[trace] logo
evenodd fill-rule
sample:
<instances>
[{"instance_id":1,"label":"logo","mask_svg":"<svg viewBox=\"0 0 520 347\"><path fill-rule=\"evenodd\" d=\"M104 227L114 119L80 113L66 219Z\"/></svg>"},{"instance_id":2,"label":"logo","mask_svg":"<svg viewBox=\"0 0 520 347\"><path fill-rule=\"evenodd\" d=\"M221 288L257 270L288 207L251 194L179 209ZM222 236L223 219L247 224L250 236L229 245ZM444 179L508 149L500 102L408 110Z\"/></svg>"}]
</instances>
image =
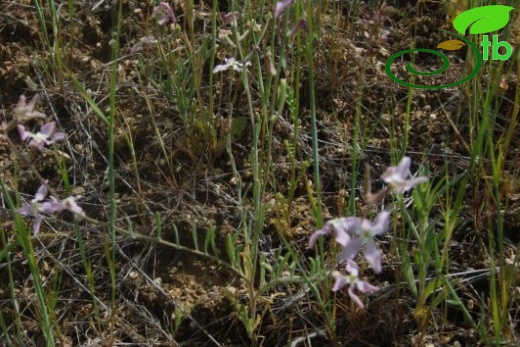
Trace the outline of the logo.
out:
<instances>
[{"instance_id":1,"label":"logo","mask_svg":"<svg viewBox=\"0 0 520 347\"><path fill-rule=\"evenodd\" d=\"M413 68L411 63L407 63L407 71L411 74L422 76L432 76L442 73L448 69L449 65L448 57L440 51L430 49L420 48L409 49L401 51L393 55L386 61L385 70L389 77L394 81L402 85L413 88L424 89L438 89L452 87L461 84L470 80L478 73L484 61L490 59L504 61L511 57L513 50L510 44L505 41L499 41L498 35L483 35L480 45L482 48L482 53L476 45L464 37L466 30L471 26L469 33L475 35L486 34L500 29L506 26L509 21L509 13L514 7L499 5L490 5L474 8L460 13L454 20L453 25L459 34L442 30L458 39L447 40L437 45L437 48L448 50L456 50L461 48L466 45L474 52L476 60L474 68L469 75L458 81L444 85L434 86L427 86L419 85L407 82L400 79L392 72L391 66L395 60L403 55L410 53L430 53L439 57L443 63L439 69L431 72L422 72ZM499 50L501 46L506 50L501 53Z\"/></svg>"}]
</instances>

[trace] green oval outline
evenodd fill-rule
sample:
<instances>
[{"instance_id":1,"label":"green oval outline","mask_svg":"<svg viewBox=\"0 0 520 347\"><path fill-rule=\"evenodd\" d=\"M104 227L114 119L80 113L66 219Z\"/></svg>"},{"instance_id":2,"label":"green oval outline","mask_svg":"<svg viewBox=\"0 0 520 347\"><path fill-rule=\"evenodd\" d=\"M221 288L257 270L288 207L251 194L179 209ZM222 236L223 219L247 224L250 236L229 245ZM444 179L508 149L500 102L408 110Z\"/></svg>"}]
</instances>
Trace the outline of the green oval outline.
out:
<instances>
[{"instance_id":1,"label":"green oval outline","mask_svg":"<svg viewBox=\"0 0 520 347\"><path fill-rule=\"evenodd\" d=\"M458 81L443 85L437 86L425 86L414 84L401 80L393 74L390 67L395 60L402 55L415 52L422 52L435 54L443 60L443 67L432 72L422 72L415 70L409 62L406 69L411 73L422 76L431 76L442 73L448 68L449 64L448 58L444 53L430 49L418 48L411 49L400 51L394 54L386 61L385 68L386 73L394 82L411 88L435 90L443 88L447 88L459 85L468 81L475 77L483 63L483 57L477 46L464 37L449 31L441 30L460 39L468 45L473 51L476 57L476 64L474 68L468 76Z\"/></svg>"}]
</instances>

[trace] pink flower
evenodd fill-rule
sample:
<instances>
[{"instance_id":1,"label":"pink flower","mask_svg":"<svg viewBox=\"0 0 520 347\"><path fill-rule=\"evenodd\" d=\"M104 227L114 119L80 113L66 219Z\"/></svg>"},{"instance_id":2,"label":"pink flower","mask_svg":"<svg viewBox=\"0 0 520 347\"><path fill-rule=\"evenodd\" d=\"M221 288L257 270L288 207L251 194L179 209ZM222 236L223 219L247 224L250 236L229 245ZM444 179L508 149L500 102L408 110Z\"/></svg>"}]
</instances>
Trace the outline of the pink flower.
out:
<instances>
[{"instance_id":1,"label":"pink flower","mask_svg":"<svg viewBox=\"0 0 520 347\"><path fill-rule=\"evenodd\" d=\"M364 218L350 217L334 219L327 222L324 227L311 235L309 241L309 248L314 247L317 237L321 235L326 235L333 231L337 234L335 240L343 247L338 258L339 262L348 262L354 259L361 249L363 249L365 258L376 273L380 273L382 269L381 262L381 253L376 247L374 238L386 232L389 223L390 213L386 211L383 211L378 214L373 222Z\"/></svg>"},{"instance_id":2,"label":"pink flower","mask_svg":"<svg viewBox=\"0 0 520 347\"><path fill-rule=\"evenodd\" d=\"M14 107L13 112L16 120L20 123L36 118L46 118L45 114L33 110L37 100L38 94L34 96L29 103L26 102L26 98L23 94L19 98L18 104Z\"/></svg>"},{"instance_id":3,"label":"pink flower","mask_svg":"<svg viewBox=\"0 0 520 347\"><path fill-rule=\"evenodd\" d=\"M353 230L353 235L348 243L343 248L339 255L339 260L340 262L352 260L359 252L363 247L365 259L367 260L374 272L379 273L382 271L381 260L381 252L377 249L374 238L386 232L389 223L390 213L386 211L381 211L376 217L373 222L367 219L362 219L358 225L358 227Z\"/></svg>"},{"instance_id":4,"label":"pink flower","mask_svg":"<svg viewBox=\"0 0 520 347\"><path fill-rule=\"evenodd\" d=\"M234 58L225 58L225 64L216 65L213 70L213 74L220 72L225 71L231 68L235 71L240 72L246 67L251 65L251 62L247 61L245 64L235 60Z\"/></svg>"},{"instance_id":5,"label":"pink flower","mask_svg":"<svg viewBox=\"0 0 520 347\"><path fill-rule=\"evenodd\" d=\"M132 46L131 50L131 54L134 54L142 50L143 49L145 44L154 44L158 42L154 36L145 36L140 39L139 42Z\"/></svg>"},{"instance_id":6,"label":"pink flower","mask_svg":"<svg viewBox=\"0 0 520 347\"><path fill-rule=\"evenodd\" d=\"M34 237L38 235L43 217L42 213L49 214L54 214L66 210L78 215L83 216L85 215L84 211L77 205L76 201L80 197L69 197L61 201L59 201L52 197L50 201L44 201L48 193L48 191L45 185L41 185L31 202L25 204L17 210L17 213L24 216L34 217L33 228Z\"/></svg>"},{"instance_id":7,"label":"pink flower","mask_svg":"<svg viewBox=\"0 0 520 347\"><path fill-rule=\"evenodd\" d=\"M275 19L278 19L281 14L285 11L285 9L293 4L294 0L282 0L278 2L277 2L274 15Z\"/></svg>"},{"instance_id":8,"label":"pink flower","mask_svg":"<svg viewBox=\"0 0 520 347\"><path fill-rule=\"evenodd\" d=\"M177 22L171 7L168 3L164 2L162 2L158 4L160 5L154 7L152 13L152 14L157 20L158 24L162 26L166 24L170 21L173 23Z\"/></svg>"},{"instance_id":9,"label":"pink flower","mask_svg":"<svg viewBox=\"0 0 520 347\"><path fill-rule=\"evenodd\" d=\"M381 176L381 179L392 186L397 193L401 193L406 192L413 188L416 185L428 181L428 178L423 176L411 179L407 179L409 172L411 161L410 157L404 156L398 165L389 167Z\"/></svg>"},{"instance_id":10,"label":"pink flower","mask_svg":"<svg viewBox=\"0 0 520 347\"><path fill-rule=\"evenodd\" d=\"M29 145L37 148L41 151L45 145L49 145L54 143L57 141L63 141L66 137L65 133L61 132L53 133L56 125L55 122L51 122L42 126L39 132L35 134L31 132L25 130L24 126L20 124L18 125L18 129L20 136L22 140L31 139Z\"/></svg>"},{"instance_id":11,"label":"pink flower","mask_svg":"<svg viewBox=\"0 0 520 347\"><path fill-rule=\"evenodd\" d=\"M52 196L51 198L52 200L43 203L44 207L43 208L46 212L52 214L63 211L63 210L67 210L77 215L84 216L85 214L81 207L75 202L81 198L79 197L73 197L71 196L61 201L55 200Z\"/></svg>"},{"instance_id":12,"label":"pink flower","mask_svg":"<svg viewBox=\"0 0 520 347\"><path fill-rule=\"evenodd\" d=\"M348 293L352 300L363 310L364 306L360 298L354 293L354 288L363 293L370 293L375 291L379 289L378 287L374 286L367 282L359 279L359 269L357 264L351 260L349 260L346 265L346 269L349 274L345 276L338 271L334 271L332 275L336 279L332 290L336 291L348 285Z\"/></svg>"},{"instance_id":13,"label":"pink flower","mask_svg":"<svg viewBox=\"0 0 520 347\"><path fill-rule=\"evenodd\" d=\"M309 244L308 248L313 248L315 244L316 240L318 236L323 235L329 234L333 231L336 235L335 241L344 247L349 243L351 238L349 232L352 230L360 227L361 220L356 217L339 218L333 219L327 222L323 227L312 234L309 239Z\"/></svg>"},{"instance_id":14,"label":"pink flower","mask_svg":"<svg viewBox=\"0 0 520 347\"><path fill-rule=\"evenodd\" d=\"M33 231L34 237L38 235L43 217L39 212L44 212L42 201L44 200L48 192L45 185L41 185L38 190L31 202L25 204L17 210L17 213L24 216L30 216L34 217L33 227Z\"/></svg>"}]
</instances>

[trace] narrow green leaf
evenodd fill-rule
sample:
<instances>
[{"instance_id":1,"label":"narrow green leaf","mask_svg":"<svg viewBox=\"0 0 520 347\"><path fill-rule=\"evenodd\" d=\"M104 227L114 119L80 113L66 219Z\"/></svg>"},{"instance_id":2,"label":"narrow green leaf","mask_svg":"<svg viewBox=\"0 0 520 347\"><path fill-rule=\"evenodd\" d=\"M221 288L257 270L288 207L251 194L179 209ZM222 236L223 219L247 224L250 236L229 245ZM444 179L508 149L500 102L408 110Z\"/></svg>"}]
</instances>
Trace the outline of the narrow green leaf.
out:
<instances>
[{"instance_id":1,"label":"narrow green leaf","mask_svg":"<svg viewBox=\"0 0 520 347\"><path fill-rule=\"evenodd\" d=\"M198 237L197 232L197 227L195 223L193 223L192 226L192 237L194 245L195 250L199 251Z\"/></svg>"},{"instance_id":2,"label":"narrow green leaf","mask_svg":"<svg viewBox=\"0 0 520 347\"><path fill-rule=\"evenodd\" d=\"M246 117L237 117L232 119L231 126L231 136L233 139L241 136L246 128L248 120Z\"/></svg>"},{"instance_id":3,"label":"narrow green leaf","mask_svg":"<svg viewBox=\"0 0 520 347\"><path fill-rule=\"evenodd\" d=\"M406 257L403 257L403 272L406 281L410 290L414 296L415 297L417 297L418 293L418 292L415 280L415 276L411 265L409 261L409 259L406 255Z\"/></svg>"}]
</instances>

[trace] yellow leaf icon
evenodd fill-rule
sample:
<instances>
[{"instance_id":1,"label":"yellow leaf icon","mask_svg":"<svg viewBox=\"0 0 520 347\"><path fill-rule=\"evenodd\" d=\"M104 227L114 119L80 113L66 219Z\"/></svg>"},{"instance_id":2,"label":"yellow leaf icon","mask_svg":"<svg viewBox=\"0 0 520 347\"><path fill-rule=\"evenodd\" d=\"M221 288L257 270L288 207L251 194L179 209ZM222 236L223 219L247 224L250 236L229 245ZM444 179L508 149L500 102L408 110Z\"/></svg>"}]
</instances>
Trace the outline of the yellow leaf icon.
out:
<instances>
[{"instance_id":1,"label":"yellow leaf icon","mask_svg":"<svg viewBox=\"0 0 520 347\"><path fill-rule=\"evenodd\" d=\"M457 50L461 48L465 45L464 42L463 42L459 40L449 40L442 42L437 45L437 48L439 48L447 50Z\"/></svg>"}]
</instances>

